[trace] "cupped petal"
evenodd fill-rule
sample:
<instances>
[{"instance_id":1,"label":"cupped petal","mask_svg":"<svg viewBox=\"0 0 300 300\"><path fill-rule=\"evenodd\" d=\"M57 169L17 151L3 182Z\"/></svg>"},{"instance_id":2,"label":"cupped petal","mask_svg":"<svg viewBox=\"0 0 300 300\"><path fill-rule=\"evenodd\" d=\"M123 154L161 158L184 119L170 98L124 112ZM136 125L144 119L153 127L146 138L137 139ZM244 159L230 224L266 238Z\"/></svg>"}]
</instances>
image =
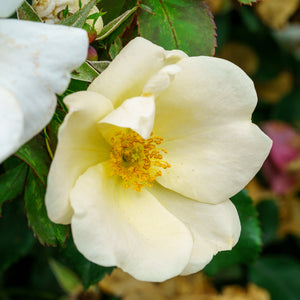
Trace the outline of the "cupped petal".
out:
<instances>
[{"instance_id":1,"label":"cupped petal","mask_svg":"<svg viewBox=\"0 0 300 300\"><path fill-rule=\"evenodd\" d=\"M231 197L238 192L251 180L261 167L269 152L271 147L271 141L256 125L246 121L241 121L209 129L199 129L198 134L189 135L181 139L171 140L166 142L161 146L169 152L163 157L172 167L162 171L162 175L156 179L160 184L185 196L201 202L210 203L219 203Z\"/></svg>"},{"instance_id":2,"label":"cupped petal","mask_svg":"<svg viewBox=\"0 0 300 300\"><path fill-rule=\"evenodd\" d=\"M118 128L127 128L131 129L135 131L141 136L145 139L148 139L152 131L154 122L155 112L155 103L153 95L148 97L137 97L129 99L123 102L121 106L120 106L114 110L99 122L99 129L103 135L109 142L109 139Z\"/></svg>"},{"instance_id":3,"label":"cupped petal","mask_svg":"<svg viewBox=\"0 0 300 300\"><path fill-rule=\"evenodd\" d=\"M148 80L163 67L172 63L173 64L186 56L182 51L166 51L161 47L154 44L140 37L137 37L126 45L115 59L110 63L109 67L96 78L89 87L88 89L102 94L108 98L113 102L114 107L119 106L124 100L142 95L143 89Z\"/></svg>"},{"instance_id":4,"label":"cupped petal","mask_svg":"<svg viewBox=\"0 0 300 300\"><path fill-rule=\"evenodd\" d=\"M51 119L55 109L56 103L56 98L55 93L61 94L68 85L70 78L70 71L82 64L86 58L88 46L88 40L86 32L80 29L56 25L50 25L33 22L8 19L10 20L0 20L0 43L1 47L0 74L1 85L7 89L13 92L22 109L24 117L24 130L20 140L20 146L31 138L40 131Z\"/></svg>"},{"instance_id":5,"label":"cupped petal","mask_svg":"<svg viewBox=\"0 0 300 300\"><path fill-rule=\"evenodd\" d=\"M3 18L8 17L14 13L15 11L21 4L24 0L8 0L10 1L4 0L0 0L0 17Z\"/></svg>"},{"instance_id":6,"label":"cupped petal","mask_svg":"<svg viewBox=\"0 0 300 300\"><path fill-rule=\"evenodd\" d=\"M176 65L182 69L176 74L174 79L168 88L160 94L156 101L156 116L154 130L155 134L162 136L166 140L181 138L207 128L223 126L228 123L240 120L249 120L257 102L257 97L252 80L238 67L232 63L222 59L211 57L199 56L201 57L190 57L180 60Z\"/></svg>"},{"instance_id":7,"label":"cupped petal","mask_svg":"<svg viewBox=\"0 0 300 300\"><path fill-rule=\"evenodd\" d=\"M73 212L69 202L69 195L78 177L86 171L91 166L108 159L110 147L105 141L98 129L97 122L113 109L111 102L101 95L97 93L84 91L71 94L65 98L65 102L69 108L69 112L59 130L58 138L59 142L55 154L54 159L51 165L48 177L48 182L45 200L48 214L51 220L58 223L66 224L70 223Z\"/></svg>"},{"instance_id":8,"label":"cupped petal","mask_svg":"<svg viewBox=\"0 0 300 300\"><path fill-rule=\"evenodd\" d=\"M75 243L79 251L88 259L97 264L105 266L118 266L139 280L148 281L162 281L180 274L189 261L193 244L191 233L185 225L164 208L154 196L145 189L140 192L124 188L119 177L110 175L104 163L90 168L78 179L71 193L71 204L74 210L72 221L72 231Z\"/></svg>"},{"instance_id":9,"label":"cupped petal","mask_svg":"<svg viewBox=\"0 0 300 300\"><path fill-rule=\"evenodd\" d=\"M21 108L18 102L13 93L5 88L0 86L0 163L6 159L9 155L17 150L20 146L19 141L21 137L23 130L24 123L23 120L23 113Z\"/></svg>"},{"instance_id":10,"label":"cupped petal","mask_svg":"<svg viewBox=\"0 0 300 300\"><path fill-rule=\"evenodd\" d=\"M149 191L159 200L161 204L188 227L192 234L194 243L193 248L189 262L180 275L186 275L197 272L205 267L216 253L220 251L229 250L237 243L240 235L241 228L238 214L235 207L230 200L226 200L217 205L201 203L184 197L179 194L164 188L156 183Z\"/></svg>"},{"instance_id":11,"label":"cupped petal","mask_svg":"<svg viewBox=\"0 0 300 300\"><path fill-rule=\"evenodd\" d=\"M161 136L164 140L162 147L168 151L163 158L172 166L163 171L163 176L157 178L158 182L166 187L193 199L208 203L219 203L229 198L244 187L258 171L270 150L272 141L257 127L251 123L251 115L256 104L257 98L253 83L249 77L239 68L230 62L221 59L208 57L193 57L183 59L176 64L182 69L170 84L169 88L164 91L157 97L155 122L153 130L154 134Z\"/></svg>"}]
</instances>

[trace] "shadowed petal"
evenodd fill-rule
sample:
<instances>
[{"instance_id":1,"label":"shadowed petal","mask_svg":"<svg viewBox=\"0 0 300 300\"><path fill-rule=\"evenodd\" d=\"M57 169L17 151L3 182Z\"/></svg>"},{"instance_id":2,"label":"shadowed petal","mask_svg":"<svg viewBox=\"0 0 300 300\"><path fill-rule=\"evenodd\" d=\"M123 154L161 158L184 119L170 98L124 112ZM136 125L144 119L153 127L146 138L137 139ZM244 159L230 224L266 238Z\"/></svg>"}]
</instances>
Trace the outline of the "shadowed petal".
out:
<instances>
[{"instance_id":1,"label":"shadowed petal","mask_svg":"<svg viewBox=\"0 0 300 300\"><path fill-rule=\"evenodd\" d=\"M72 221L72 231L75 243L81 253L90 260L100 265L109 266L117 265L137 279L147 281L162 281L180 274L189 261L193 244L192 237L186 226L161 205L154 196L145 189L140 192L125 188L121 185L120 178L116 176L110 177L103 165L98 165L88 169L78 180L71 194L71 204L74 210Z\"/></svg>"},{"instance_id":2,"label":"shadowed petal","mask_svg":"<svg viewBox=\"0 0 300 300\"><path fill-rule=\"evenodd\" d=\"M104 139L98 130L96 122L112 110L112 103L104 97L94 92L79 92L70 95L65 98L65 102L69 108L69 112L59 130L58 138L59 142L55 154L48 177L48 186L45 200L48 213L51 220L58 223L69 224L73 212L69 202L69 198L70 192L79 176L87 170L91 166L108 159L109 157L109 146Z\"/></svg>"}]
</instances>

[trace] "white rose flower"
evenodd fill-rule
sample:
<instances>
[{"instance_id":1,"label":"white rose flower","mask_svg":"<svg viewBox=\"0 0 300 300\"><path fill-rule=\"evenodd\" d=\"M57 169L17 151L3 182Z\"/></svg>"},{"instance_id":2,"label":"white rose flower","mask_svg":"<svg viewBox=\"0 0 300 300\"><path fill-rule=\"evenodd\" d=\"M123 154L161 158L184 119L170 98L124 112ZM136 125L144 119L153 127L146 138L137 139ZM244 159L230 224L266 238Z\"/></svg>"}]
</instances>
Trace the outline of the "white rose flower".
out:
<instances>
[{"instance_id":1,"label":"white rose flower","mask_svg":"<svg viewBox=\"0 0 300 300\"><path fill-rule=\"evenodd\" d=\"M60 20L59 14L68 6L68 11L73 14L80 9L79 4L79 0L33 0L33 6L39 16L47 23L58 23ZM94 27L98 35L102 31L103 25L103 21L101 15L95 23ZM89 15L99 12L99 9L95 6L90 10ZM93 26L94 20L89 19L85 22L91 26ZM86 5L90 0L81 0L82 7Z\"/></svg>"},{"instance_id":2,"label":"white rose flower","mask_svg":"<svg viewBox=\"0 0 300 300\"><path fill-rule=\"evenodd\" d=\"M56 25L50 25L33 22L10 19L0 19L0 141L0 163L16 151L22 145L43 129L51 119L56 106L56 98L55 93L62 94L68 85L70 80L70 72L84 62L87 54L88 44L87 34L85 30ZM9 16L13 11L10 1L0 1L2 16ZM15 9L20 4L15 1Z\"/></svg>"},{"instance_id":3,"label":"white rose flower","mask_svg":"<svg viewBox=\"0 0 300 300\"><path fill-rule=\"evenodd\" d=\"M231 249L237 243L240 233L240 224L237 212L229 198L242 189L258 171L270 151L271 141L256 125L251 123L251 115L258 99L252 82L242 70L228 61L211 57L189 57L180 50L167 51L142 38L136 38L125 47L110 65L90 86L87 91L71 94L64 100L70 110L59 130L59 142L50 170L46 195L46 204L49 216L56 223L71 224L74 241L80 252L94 263L105 266L118 266L139 280L152 281L162 281L180 274L184 275L200 271L218 251Z\"/></svg>"}]
</instances>

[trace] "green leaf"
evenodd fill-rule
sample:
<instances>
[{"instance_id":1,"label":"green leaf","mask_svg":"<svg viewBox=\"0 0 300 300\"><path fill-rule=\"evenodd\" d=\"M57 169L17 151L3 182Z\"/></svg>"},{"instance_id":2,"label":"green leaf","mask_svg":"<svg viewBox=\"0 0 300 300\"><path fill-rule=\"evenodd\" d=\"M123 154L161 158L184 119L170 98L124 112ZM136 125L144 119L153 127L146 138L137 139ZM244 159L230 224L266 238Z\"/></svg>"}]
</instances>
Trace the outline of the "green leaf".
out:
<instances>
[{"instance_id":1,"label":"green leaf","mask_svg":"<svg viewBox=\"0 0 300 300\"><path fill-rule=\"evenodd\" d=\"M81 280L84 287L86 289L91 285L101 280L106 274L110 274L114 267L103 267L95 264L87 260L83 255L79 253L71 237L65 243L63 248L61 249L63 258L63 263L75 272Z\"/></svg>"},{"instance_id":2,"label":"green leaf","mask_svg":"<svg viewBox=\"0 0 300 300\"><path fill-rule=\"evenodd\" d=\"M48 125L46 129L45 127L45 135L47 147L48 152L52 159L56 149L58 141L58 130L62 122L61 118L60 118L58 113L56 113Z\"/></svg>"},{"instance_id":3,"label":"green leaf","mask_svg":"<svg viewBox=\"0 0 300 300\"><path fill-rule=\"evenodd\" d=\"M110 62L111 61L89 61L89 62L97 71L101 73L102 72L109 66Z\"/></svg>"},{"instance_id":4,"label":"green leaf","mask_svg":"<svg viewBox=\"0 0 300 300\"><path fill-rule=\"evenodd\" d=\"M78 11L73 15L67 18L63 19L58 23L61 25L71 26L73 27L82 28L84 25L90 11L92 7L96 5L97 1L98 0L92 0L86 4L83 8Z\"/></svg>"},{"instance_id":5,"label":"green leaf","mask_svg":"<svg viewBox=\"0 0 300 300\"><path fill-rule=\"evenodd\" d=\"M138 13L138 18L139 32L141 36L169 50L177 48L182 50L191 56L200 55L214 56L216 44L216 37L215 24L211 13L203 0L193 1L195 0L146 0L142 3L153 9L153 14L147 12L141 9Z\"/></svg>"},{"instance_id":6,"label":"green leaf","mask_svg":"<svg viewBox=\"0 0 300 300\"><path fill-rule=\"evenodd\" d=\"M115 41L110 47L109 50L109 54L112 60L113 59L119 54L119 53L122 49L122 41L119 36Z\"/></svg>"},{"instance_id":7,"label":"green leaf","mask_svg":"<svg viewBox=\"0 0 300 300\"><path fill-rule=\"evenodd\" d=\"M71 77L74 79L83 81L88 82L92 82L99 74L96 70L90 63L91 62L86 62L81 65L81 66L71 73Z\"/></svg>"},{"instance_id":8,"label":"green leaf","mask_svg":"<svg viewBox=\"0 0 300 300\"><path fill-rule=\"evenodd\" d=\"M299 99L300 95L300 90L295 89L293 92L287 95L278 103L274 109L273 109L271 118L283 121L293 125L299 129L300 129L300 118L299 120L300 112L300 103Z\"/></svg>"},{"instance_id":9,"label":"green leaf","mask_svg":"<svg viewBox=\"0 0 300 300\"><path fill-rule=\"evenodd\" d=\"M76 274L73 273L70 269L53 259L52 258L49 262L51 268L59 284L66 293L70 294L74 293L78 290L82 289L81 283L80 283L79 279Z\"/></svg>"},{"instance_id":10,"label":"green leaf","mask_svg":"<svg viewBox=\"0 0 300 300\"><path fill-rule=\"evenodd\" d=\"M28 169L27 165L23 163L20 163L20 164L13 168L0 175L0 216L2 212L2 206L5 201L11 200L15 198L22 193Z\"/></svg>"},{"instance_id":11,"label":"green leaf","mask_svg":"<svg viewBox=\"0 0 300 300\"><path fill-rule=\"evenodd\" d=\"M46 179L49 171L50 159L46 149L45 140L39 135L38 135L24 145L14 154L18 157L31 167L34 172L38 177L43 184L46 185Z\"/></svg>"},{"instance_id":12,"label":"green leaf","mask_svg":"<svg viewBox=\"0 0 300 300\"><path fill-rule=\"evenodd\" d=\"M238 2L242 3L240 4L250 5L251 7L252 3L255 3L259 1L260 0L238 0Z\"/></svg>"},{"instance_id":13,"label":"green leaf","mask_svg":"<svg viewBox=\"0 0 300 300\"><path fill-rule=\"evenodd\" d=\"M10 265L18 260L29 252L33 246L35 241L31 232L28 228L26 222L26 218L24 212L23 202L22 199L17 199L10 203L5 203L3 209L3 215L0 219L0 237L1 235L0 244L0 273L7 269Z\"/></svg>"},{"instance_id":14,"label":"green leaf","mask_svg":"<svg viewBox=\"0 0 300 300\"><path fill-rule=\"evenodd\" d=\"M44 203L45 191L45 186L41 183L39 179L34 173L32 169L30 169L28 175L25 191L24 197L25 201L25 207L27 215L29 225L32 229L34 233L42 244L53 245L53 246L57 245L57 241L62 244L63 244L70 232L69 226L62 225L51 222L47 214L46 208Z\"/></svg>"},{"instance_id":15,"label":"green leaf","mask_svg":"<svg viewBox=\"0 0 300 300\"><path fill-rule=\"evenodd\" d=\"M231 251L227 251L219 252L207 266L206 265L205 271L209 276L215 275L219 270L242 263L244 264L248 264L254 261L257 257L261 248L261 232L258 224L257 213L251 199L247 194L248 193L244 190L236 195L231 199L237 210L240 218L241 224L241 233L240 238L237 244Z\"/></svg>"},{"instance_id":16,"label":"green leaf","mask_svg":"<svg viewBox=\"0 0 300 300\"><path fill-rule=\"evenodd\" d=\"M122 15L111 21L111 22L104 26L100 34L96 39L97 40L102 40L112 33L114 31L124 22L128 19L128 17L132 15L137 9L137 7L136 6L129 10L128 10L122 14Z\"/></svg>"},{"instance_id":17,"label":"green leaf","mask_svg":"<svg viewBox=\"0 0 300 300\"><path fill-rule=\"evenodd\" d=\"M17 15L18 19L23 20L38 22L42 22L42 21L30 4L26 1L24 1L21 6L17 9Z\"/></svg>"},{"instance_id":18,"label":"green leaf","mask_svg":"<svg viewBox=\"0 0 300 300\"><path fill-rule=\"evenodd\" d=\"M98 5L100 9L101 10L107 13L102 17L103 19L104 24L106 24L110 22L112 20L116 18L121 14L122 10L122 9L127 1L128 0L102 0Z\"/></svg>"},{"instance_id":19,"label":"green leaf","mask_svg":"<svg viewBox=\"0 0 300 300\"><path fill-rule=\"evenodd\" d=\"M278 209L274 201L272 200L264 200L266 201L259 202L257 206L257 209L262 232L262 239L263 245L266 245L272 242L277 239L277 233L279 220L279 216Z\"/></svg>"},{"instance_id":20,"label":"green leaf","mask_svg":"<svg viewBox=\"0 0 300 300\"><path fill-rule=\"evenodd\" d=\"M260 259L251 267L249 275L250 280L256 284L268 290L271 295L271 300L298 300L300 293L300 266L299 262L295 260L290 257L284 256L274 255L272 256L266 256Z\"/></svg>"}]
</instances>

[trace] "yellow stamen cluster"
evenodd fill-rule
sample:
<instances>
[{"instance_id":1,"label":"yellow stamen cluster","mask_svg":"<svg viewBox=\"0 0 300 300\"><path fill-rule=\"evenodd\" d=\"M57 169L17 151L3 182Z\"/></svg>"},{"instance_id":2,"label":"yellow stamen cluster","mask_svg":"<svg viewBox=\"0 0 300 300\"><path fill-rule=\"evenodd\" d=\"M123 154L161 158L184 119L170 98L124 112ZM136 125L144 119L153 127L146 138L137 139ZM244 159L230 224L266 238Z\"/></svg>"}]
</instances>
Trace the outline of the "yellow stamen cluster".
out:
<instances>
[{"instance_id":1,"label":"yellow stamen cluster","mask_svg":"<svg viewBox=\"0 0 300 300\"><path fill-rule=\"evenodd\" d=\"M154 180L163 174L159 168L167 169L171 165L161 159L163 159L161 152L166 153L168 152L164 149L156 147L164 140L160 137L151 135L149 139L145 140L135 132L130 130L131 131L121 131L116 133L111 139L112 147L110 153L111 175L119 175L123 180L123 184L125 188L132 187L135 191L140 191L142 187L147 186L152 187Z\"/></svg>"}]
</instances>

